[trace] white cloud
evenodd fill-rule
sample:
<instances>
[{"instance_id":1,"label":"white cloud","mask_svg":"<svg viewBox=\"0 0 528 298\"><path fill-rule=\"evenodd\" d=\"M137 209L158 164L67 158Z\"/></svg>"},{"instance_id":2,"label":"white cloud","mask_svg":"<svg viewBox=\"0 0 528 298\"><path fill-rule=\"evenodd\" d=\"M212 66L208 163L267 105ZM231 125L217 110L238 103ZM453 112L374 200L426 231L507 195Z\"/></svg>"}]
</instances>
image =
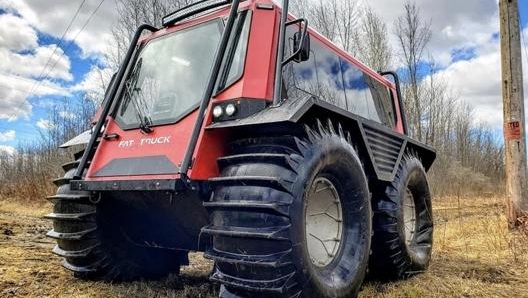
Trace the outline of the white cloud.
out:
<instances>
[{"instance_id":1,"label":"white cloud","mask_svg":"<svg viewBox=\"0 0 528 298\"><path fill-rule=\"evenodd\" d=\"M39 46L37 33L27 17L23 19L17 15L30 16L32 11L22 2L18 1L0 0L0 7L9 13L0 14L0 120L13 121L21 117L27 119L31 115L32 105L26 100L32 96L61 95L66 96L70 93L56 83L50 82L50 79L72 80L73 76L70 72L71 63L67 56L57 56L63 52L59 47L54 55L54 59L48 60L56 45ZM49 67L54 65L53 70L42 73L47 63Z\"/></svg>"},{"instance_id":2,"label":"white cloud","mask_svg":"<svg viewBox=\"0 0 528 298\"><path fill-rule=\"evenodd\" d=\"M453 63L448 66L438 74L448 80L450 88L464 101L473 107L475 116L477 120L488 124L494 128L500 129L503 123L501 59L500 46L499 41L490 37L487 42L478 46L476 52L477 56L469 60L463 60ZM528 73L528 49L523 50L523 67L524 79ZM528 82L525 78L524 85L524 95L526 100L528 94ZM528 28L523 29L524 40L528 42Z\"/></svg>"},{"instance_id":3,"label":"white cloud","mask_svg":"<svg viewBox=\"0 0 528 298\"><path fill-rule=\"evenodd\" d=\"M28 119L32 111L32 106L26 99L31 95L39 96L54 95L70 96L70 93L61 86L46 80L39 81L32 79L13 75L5 74L0 72L0 120L14 121L21 117Z\"/></svg>"},{"instance_id":4,"label":"white cloud","mask_svg":"<svg viewBox=\"0 0 528 298\"><path fill-rule=\"evenodd\" d=\"M63 55L62 49L58 48L53 56L51 55L54 51L55 45L44 46L38 47L33 51L29 53L21 54L11 51L5 48L0 48L0 61L3 61L0 65L0 71L17 75L21 75L26 77L41 78L48 78L61 79L70 81L74 78L70 72L70 61L68 57ZM42 71L46 68L46 71Z\"/></svg>"},{"instance_id":5,"label":"white cloud","mask_svg":"<svg viewBox=\"0 0 528 298\"><path fill-rule=\"evenodd\" d=\"M32 20L36 19L36 15L34 11L24 2L26 1L14 0L1 0L0 3L0 8L8 12L21 14L25 19Z\"/></svg>"},{"instance_id":6,"label":"white cloud","mask_svg":"<svg viewBox=\"0 0 528 298\"><path fill-rule=\"evenodd\" d=\"M16 149L14 147L10 146L0 145L0 154L14 155L16 153Z\"/></svg>"},{"instance_id":7,"label":"white cloud","mask_svg":"<svg viewBox=\"0 0 528 298\"><path fill-rule=\"evenodd\" d=\"M419 0L415 0L416 4L419 8L423 21L431 23L432 37L429 49L432 56L442 65L448 65L451 61L451 51L457 49L479 47L489 42L489 40L492 34L498 32L498 8L496 0L445 0L441 1ZM381 0L361 0L371 6L376 13L385 21L391 34L393 33L394 23L397 19L404 11L404 6L407 0L395 0L391 1ZM393 49L397 49L396 41L393 35L392 37Z\"/></svg>"},{"instance_id":8,"label":"white cloud","mask_svg":"<svg viewBox=\"0 0 528 298\"><path fill-rule=\"evenodd\" d=\"M86 1L71 26L66 35L66 40L71 40L76 36L76 42L81 49L84 57L102 55L107 49L107 44L108 40L111 36L110 28L117 15L114 0L106 0L97 11L83 30L81 29L90 16L95 10L100 1ZM61 37L71 20L80 5L79 1L63 0L56 0L52 3L40 0L1 0L5 3L0 3L0 8L4 8L12 11L16 11L32 24L34 28L59 38Z\"/></svg>"},{"instance_id":9,"label":"white cloud","mask_svg":"<svg viewBox=\"0 0 528 298\"><path fill-rule=\"evenodd\" d=\"M474 104L490 104L488 96L500 96L501 84L500 56L498 52L488 54L479 56L470 60L462 60L452 64L444 70L439 73L448 79L451 87L467 98L467 101ZM497 101L496 98L491 101Z\"/></svg>"},{"instance_id":10,"label":"white cloud","mask_svg":"<svg viewBox=\"0 0 528 298\"><path fill-rule=\"evenodd\" d=\"M6 142L14 140L16 136L16 132L13 130L8 130L4 132L0 132L0 142Z\"/></svg>"},{"instance_id":11,"label":"white cloud","mask_svg":"<svg viewBox=\"0 0 528 298\"><path fill-rule=\"evenodd\" d=\"M44 119L40 119L36 122L36 126L41 129L46 130L47 130L51 129L55 127L55 124L50 121L51 120Z\"/></svg>"},{"instance_id":12,"label":"white cloud","mask_svg":"<svg viewBox=\"0 0 528 298\"><path fill-rule=\"evenodd\" d=\"M38 39L36 31L30 27L28 22L22 18L16 16L11 14L2 14L0 17L0 48L3 48L11 50L18 50L16 51L32 49L38 46L37 39Z\"/></svg>"}]
</instances>

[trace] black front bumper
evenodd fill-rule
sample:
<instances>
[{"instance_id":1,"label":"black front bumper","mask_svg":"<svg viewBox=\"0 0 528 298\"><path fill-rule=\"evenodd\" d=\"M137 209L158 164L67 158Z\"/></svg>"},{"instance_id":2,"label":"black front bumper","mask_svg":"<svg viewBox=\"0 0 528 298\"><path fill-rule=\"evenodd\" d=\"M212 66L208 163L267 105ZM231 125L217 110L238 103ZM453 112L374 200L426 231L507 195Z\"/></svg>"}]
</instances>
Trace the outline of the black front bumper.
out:
<instances>
[{"instance_id":1,"label":"black front bumper","mask_svg":"<svg viewBox=\"0 0 528 298\"><path fill-rule=\"evenodd\" d=\"M177 192L185 190L190 187L180 179L153 179L151 180L124 180L102 181L70 180L70 186L71 190L84 191L160 191Z\"/></svg>"}]
</instances>

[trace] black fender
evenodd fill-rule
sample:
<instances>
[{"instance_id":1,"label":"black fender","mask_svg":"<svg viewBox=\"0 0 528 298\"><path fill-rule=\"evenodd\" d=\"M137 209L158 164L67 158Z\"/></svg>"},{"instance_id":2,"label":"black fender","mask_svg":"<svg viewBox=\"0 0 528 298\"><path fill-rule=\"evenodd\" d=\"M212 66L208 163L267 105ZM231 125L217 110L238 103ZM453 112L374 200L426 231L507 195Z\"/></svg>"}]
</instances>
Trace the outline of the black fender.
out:
<instances>
[{"instance_id":1,"label":"black fender","mask_svg":"<svg viewBox=\"0 0 528 298\"><path fill-rule=\"evenodd\" d=\"M245 118L213 123L205 128L209 130L222 129L243 129L247 131L256 131L263 127L267 131L290 127L294 124L304 123L308 124L315 123L316 118L322 121L330 120L333 124L340 123L351 135L351 140L362 161L368 176L381 181L393 181L402 158L406 152L411 152L420 159L426 171L430 168L436 157L436 153L433 148L400 133L394 131L379 123L364 118L324 101L318 99L312 96L308 96L293 100L287 100L276 106L271 106Z\"/></svg>"}]
</instances>

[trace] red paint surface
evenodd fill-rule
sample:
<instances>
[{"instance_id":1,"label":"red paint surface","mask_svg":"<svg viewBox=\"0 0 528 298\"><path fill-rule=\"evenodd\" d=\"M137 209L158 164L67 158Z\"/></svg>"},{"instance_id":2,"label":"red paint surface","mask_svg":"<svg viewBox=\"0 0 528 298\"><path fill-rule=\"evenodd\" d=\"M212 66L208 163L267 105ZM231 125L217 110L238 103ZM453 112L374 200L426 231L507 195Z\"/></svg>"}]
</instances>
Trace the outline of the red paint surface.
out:
<instances>
[{"instance_id":1,"label":"red paint surface","mask_svg":"<svg viewBox=\"0 0 528 298\"><path fill-rule=\"evenodd\" d=\"M116 158L124 158L165 155L173 163L177 165L181 162L189 140L196 117L196 111L180 121L176 124L163 126L156 126L151 134L144 134L138 129L124 131L117 125L113 119L109 118L105 133L109 134L114 133L118 134L120 138L107 140L102 139L95 154L86 176L86 180L99 181L109 180L132 179L142 179L145 177L139 176L109 177L93 177L94 173ZM166 137L170 135L170 142L162 144L147 144L141 145L141 139L150 138ZM158 178L162 179L175 177L178 175L148 175L147 179L151 179ZM126 145L119 146L125 142L129 143L133 141L131 145Z\"/></svg>"}]
</instances>

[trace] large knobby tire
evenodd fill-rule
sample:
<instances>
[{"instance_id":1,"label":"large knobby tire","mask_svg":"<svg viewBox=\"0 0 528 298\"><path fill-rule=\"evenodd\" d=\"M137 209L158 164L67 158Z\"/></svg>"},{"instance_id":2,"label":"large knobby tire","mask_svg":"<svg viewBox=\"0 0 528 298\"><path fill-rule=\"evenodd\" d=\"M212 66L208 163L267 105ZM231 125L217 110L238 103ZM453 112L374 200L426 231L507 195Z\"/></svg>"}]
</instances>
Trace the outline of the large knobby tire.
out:
<instances>
[{"instance_id":1,"label":"large knobby tire","mask_svg":"<svg viewBox=\"0 0 528 298\"><path fill-rule=\"evenodd\" d=\"M211 181L216 185L211 202L205 204L212 212L212 224L202 230L213 235L212 245L206 249L206 256L215 260L215 269L210 279L222 283L220 296L225 298L236 297L356 297L360 288L367 268L371 237L371 211L367 181L362 166L354 149L346 139L340 126L336 134L331 123L323 128L320 124L317 131L307 128L307 138L287 137L266 137L241 140L233 144L232 155L219 159L222 176Z\"/></svg>"},{"instance_id":2,"label":"large knobby tire","mask_svg":"<svg viewBox=\"0 0 528 298\"><path fill-rule=\"evenodd\" d=\"M53 229L46 235L57 240L57 245L53 248L54 253L64 258L62 265L73 272L75 277L88 280L127 281L143 278L148 279L156 279L161 278L171 273L179 273L180 266L187 263L187 252L183 252L164 249L156 249L148 247L137 246L129 242L120 231L120 227L126 223L118 222L116 214L126 211L126 206L116 206L111 201L95 197L90 192L70 190L69 182L73 176L78 165L78 160L63 166L66 172L63 178L53 181L58 187L57 194L48 198L54 203L53 212L45 217L53 221Z\"/></svg>"},{"instance_id":3,"label":"large knobby tire","mask_svg":"<svg viewBox=\"0 0 528 298\"><path fill-rule=\"evenodd\" d=\"M372 253L369 263L369 276L376 279L398 279L408 277L426 270L430 261L433 241L433 220L431 204L431 196L429 190L425 171L422 164L418 158L411 154L407 154L403 158L393 182L379 188L373 192L373 201L374 221L373 226L374 232L372 244Z\"/></svg>"}]
</instances>

